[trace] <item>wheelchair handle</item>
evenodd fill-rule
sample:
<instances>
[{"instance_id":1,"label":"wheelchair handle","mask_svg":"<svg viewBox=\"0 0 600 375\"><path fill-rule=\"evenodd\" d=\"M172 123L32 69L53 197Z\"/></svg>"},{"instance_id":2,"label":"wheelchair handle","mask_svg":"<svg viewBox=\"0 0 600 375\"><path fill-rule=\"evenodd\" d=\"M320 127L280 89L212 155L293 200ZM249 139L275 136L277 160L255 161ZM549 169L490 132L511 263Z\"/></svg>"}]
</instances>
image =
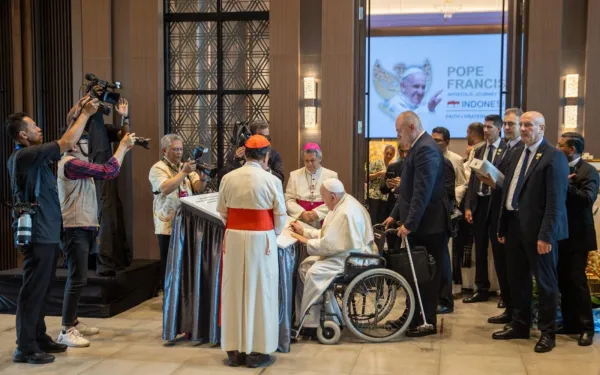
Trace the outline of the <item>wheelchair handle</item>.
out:
<instances>
[{"instance_id":1,"label":"wheelchair handle","mask_svg":"<svg viewBox=\"0 0 600 375\"><path fill-rule=\"evenodd\" d=\"M395 228L391 228L385 229L385 225L382 223L378 224L376 224L373 226L373 230L377 230L378 229L383 230L385 234L398 232L396 231L399 229Z\"/></svg>"}]
</instances>

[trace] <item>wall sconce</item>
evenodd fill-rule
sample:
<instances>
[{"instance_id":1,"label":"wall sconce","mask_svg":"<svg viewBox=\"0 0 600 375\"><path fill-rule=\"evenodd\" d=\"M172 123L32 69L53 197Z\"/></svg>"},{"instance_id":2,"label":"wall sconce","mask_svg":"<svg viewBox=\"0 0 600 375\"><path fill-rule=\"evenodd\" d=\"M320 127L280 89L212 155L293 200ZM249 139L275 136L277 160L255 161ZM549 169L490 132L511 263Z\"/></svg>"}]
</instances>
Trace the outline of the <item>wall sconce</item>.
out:
<instances>
[{"instance_id":1,"label":"wall sconce","mask_svg":"<svg viewBox=\"0 0 600 375\"><path fill-rule=\"evenodd\" d=\"M564 104L563 118L564 128L568 128L573 129L578 127L578 112L579 98L578 94L579 90L579 74L570 74L565 77L564 89L565 105Z\"/></svg>"},{"instance_id":2,"label":"wall sconce","mask_svg":"<svg viewBox=\"0 0 600 375\"><path fill-rule=\"evenodd\" d=\"M303 92L304 100L304 124L305 128L315 128L317 125L317 108L318 104L317 97L317 83L314 77L305 77L303 80L303 84L304 88Z\"/></svg>"}]
</instances>

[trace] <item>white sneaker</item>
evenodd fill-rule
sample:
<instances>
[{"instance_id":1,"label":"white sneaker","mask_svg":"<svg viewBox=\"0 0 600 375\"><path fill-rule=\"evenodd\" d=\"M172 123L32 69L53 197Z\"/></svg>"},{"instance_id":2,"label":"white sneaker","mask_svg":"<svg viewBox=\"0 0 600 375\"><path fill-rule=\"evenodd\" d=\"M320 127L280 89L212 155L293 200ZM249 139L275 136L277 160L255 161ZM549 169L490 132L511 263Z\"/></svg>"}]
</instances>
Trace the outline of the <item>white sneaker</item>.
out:
<instances>
[{"instance_id":1,"label":"white sneaker","mask_svg":"<svg viewBox=\"0 0 600 375\"><path fill-rule=\"evenodd\" d=\"M61 332L58 337L57 342L74 348L88 347L90 346L90 342L84 338L82 334L78 330L72 327L65 332L66 333Z\"/></svg>"},{"instance_id":2,"label":"white sneaker","mask_svg":"<svg viewBox=\"0 0 600 375\"><path fill-rule=\"evenodd\" d=\"M95 335L99 333L99 329L94 327L91 327L85 324L80 321L79 320L77 324L75 327L82 335L87 336Z\"/></svg>"}]
</instances>

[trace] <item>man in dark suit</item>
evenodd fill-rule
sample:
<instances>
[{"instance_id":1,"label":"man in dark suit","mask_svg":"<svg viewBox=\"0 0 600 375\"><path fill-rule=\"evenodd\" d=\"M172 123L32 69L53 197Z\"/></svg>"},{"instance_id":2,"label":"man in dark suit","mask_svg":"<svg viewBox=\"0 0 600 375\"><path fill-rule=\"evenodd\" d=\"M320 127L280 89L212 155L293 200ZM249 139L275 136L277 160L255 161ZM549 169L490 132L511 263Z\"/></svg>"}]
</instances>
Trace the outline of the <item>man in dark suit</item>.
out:
<instances>
[{"instance_id":1,"label":"man in dark suit","mask_svg":"<svg viewBox=\"0 0 600 375\"><path fill-rule=\"evenodd\" d=\"M557 270L558 254L557 243L568 237L568 228L566 206L568 163L564 154L553 147L544 139L545 121L543 115L538 112L526 112L521 116L520 127L521 138L525 145L524 149L519 157L515 154L511 161L506 174L498 233L499 242L506 244L506 250L510 288L513 301L512 322L502 330L493 334L493 339L526 339L530 337L532 292L531 274L534 274L539 293L538 326L542 334L534 350L539 353L550 352L555 345L556 315L558 300L558 283Z\"/></svg>"},{"instance_id":2,"label":"man in dark suit","mask_svg":"<svg viewBox=\"0 0 600 375\"><path fill-rule=\"evenodd\" d=\"M558 283L561 296L561 308L564 320L564 327L557 333L572 334L579 334L578 341L579 346L588 346L593 343L594 331L594 324L589 289L585 272L588 256L588 252L597 249L596 236L593 217L593 205L598 195L599 175L596 169L581 158L584 148L584 139L579 133L563 133L557 148L563 152L569 162L570 171L566 205L568 218L569 238L559 242L558 275Z\"/></svg>"},{"instance_id":3,"label":"man in dark suit","mask_svg":"<svg viewBox=\"0 0 600 375\"><path fill-rule=\"evenodd\" d=\"M454 312L454 302L452 286L453 277L452 270L452 265L448 243L447 242L446 248L442 253L443 263L442 261L441 281L440 285L438 305L436 309L437 314L448 314ZM455 188L456 184L456 176L455 169L452 163L448 158L444 157L444 184L446 193L448 200L448 207L453 211L456 199L456 192Z\"/></svg>"},{"instance_id":4,"label":"man in dark suit","mask_svg":"<svg viewBox=\"0 0 600 375\"><path fill-rule=\"evenodd\" d=\"M476 261L476 273L475 278L476 292L473 296L464 299L463 303L471 303L487 301L489 297L489 291L490 285L488 271L488 248L491 240L493 251L501 251L497 239L497 213L490 209L492 189L477 178L477 173L471 173L465 201L465 218L467 222L472 223L475 241ZM497 115L489 115L485 117L484 128L484 137L487 145L476 150L474 158L489 161L498 169L506 151L506 144L500 136L502 128L502 118Z\"/></svg>"},{"instance_id":5,"label":"man in dark suit","mask_svg":"<svg viewBox=\"0 0 600 375\"><path fill-rule=\"evenodd\" d=\"M508 324L512 319L512 301L508 279L508 273L506 259L506 251L504 245L494 240L496 246L492 246L495 268L500 288L502 293L502 297L498 304L498 308L505 308L504 313L489 318L487 323L498 324ZM505 111L503 126L505 145L506 150L504 156L498 165L498 169L506 176L508 166L514 154L520 156L523 149L523 143L521 140L519 129L519 119L522 113L519 108L510 108ZM491 187L490 218L490 231L497 232L498 220L502 204L503 182L499 180L497 185L489 178L478 175L479 180ZM496 233L492 236L496 238ZM492 239L491 233L489 238Z\"/></svg>"},{"instance_id":6,"label":"man in dark suit","mask_svg":"<svg viewBox=\"0 0 600 375\"><path fill-rule=\"evenodd\" d=\"M383 194L387 194L388 198L386 204L386 216L389 217L394 208L398 195L398 187L400 184L400 178L405 159L409 151L409 146L399 146L398 149L399 160L389 164L386 170L386 175L392 178L386 178L385 184L382 184L380 189ZM388 233L387 240L388 248L391 249L396 247L398 240L397 234L392 233Z\"/></svg>"},{"instance_id":7,"label":"man in dark suit","mask_svg":"<svg viewBox=\"0 0 600 375\"><path fill-rule=\"evenodd\" d=\"M443 251L447 250L449 223L449 204L445 188L445 167L443 154L431 136L424 131L419 117L413 111L406 111L397 118L396 123L399 145L410 145L410 150L404 162L398 194L398 198L391 216L385 221L386 227L395 222L399 223L398 236L407 237L412 247L424 246L433 257L438 265L443 265ZM433 325L432 329L418 330L417 326L422 323L422 315L417 311L405 335L411 337L417 337L431 335L437 333L436 322L436 310L439 290L441 283L441 266L437 266L432 280L424 282L419 284L423 305L424 315L428 323Z\"/></svg>"}]
</instances>

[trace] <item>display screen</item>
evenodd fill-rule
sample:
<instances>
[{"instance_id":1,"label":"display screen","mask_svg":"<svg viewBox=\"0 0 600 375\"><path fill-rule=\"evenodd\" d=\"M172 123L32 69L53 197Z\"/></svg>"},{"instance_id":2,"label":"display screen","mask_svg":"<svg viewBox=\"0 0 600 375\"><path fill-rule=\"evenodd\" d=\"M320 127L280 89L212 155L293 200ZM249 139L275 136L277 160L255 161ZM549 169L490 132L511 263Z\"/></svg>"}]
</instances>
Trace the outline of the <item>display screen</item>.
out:
<instances>
[{"instance_id":1,"label":"display screen","mask_svg":"<svg viewBox=\"0 0 600 375\"><path fill-rule=\"evenodd\" d=\"M482 122L487 114L501 114L504 109L504 100L500 109L500 95L505 85L501 80L501 68L506 66L505 62L501 62L501 34L477 34L470 35L395 36L391 37L370 37L369 86L369 102L368 125L370 138L389 138L396 137L395 120L400 113L411 110L418 114L425 128L429 133L434 127L443 126L449 129L452 138L465 138L467 125L477 121Z\"/></svg>"}]
</instances>

